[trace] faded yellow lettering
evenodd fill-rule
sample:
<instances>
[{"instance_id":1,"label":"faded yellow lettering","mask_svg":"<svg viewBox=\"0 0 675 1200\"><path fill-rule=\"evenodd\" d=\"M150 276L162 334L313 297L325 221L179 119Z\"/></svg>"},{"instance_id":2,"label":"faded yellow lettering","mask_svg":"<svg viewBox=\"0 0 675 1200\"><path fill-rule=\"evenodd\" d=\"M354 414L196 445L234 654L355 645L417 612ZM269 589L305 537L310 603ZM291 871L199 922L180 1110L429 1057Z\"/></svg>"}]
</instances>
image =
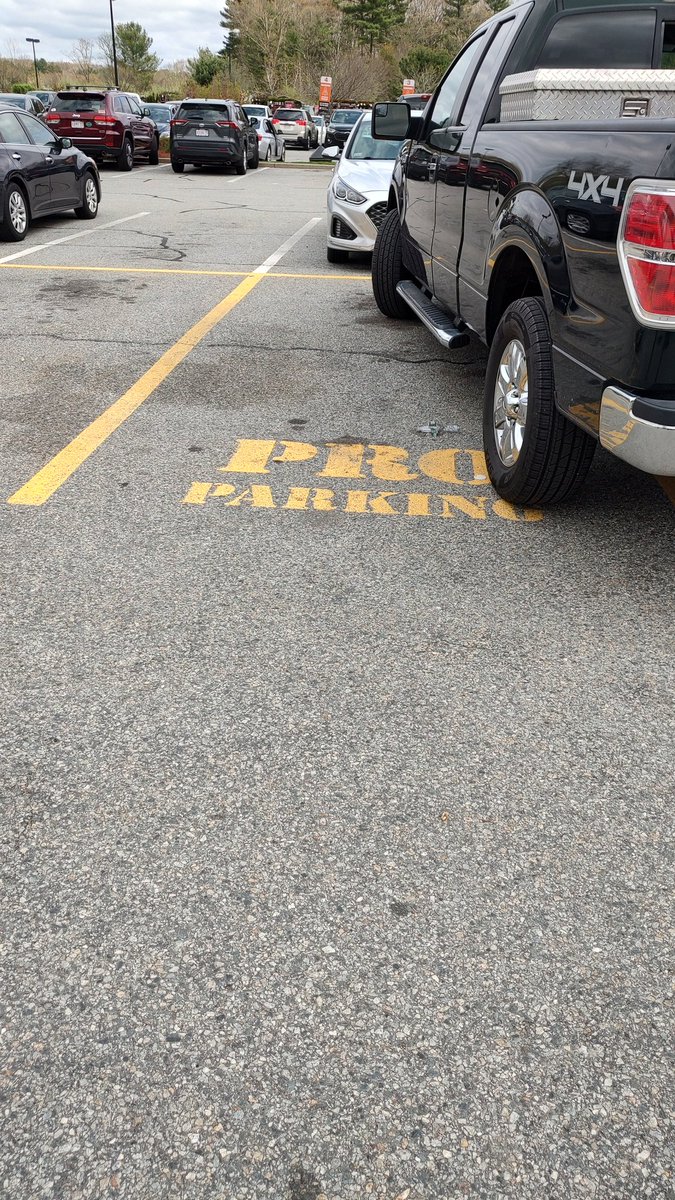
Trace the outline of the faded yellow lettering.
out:
<instances>
[{"instance_id":1,"label":"faded yellow lettering","mask_svg":"<svg viewBox=\"0 0 675 1200\"><path fill-rule=\"evenodd\" d=\"M317 511L335 511L334 492L328 489L301 487L290 487L287 503L282 507L286 509L299 510L306 510L310 507Z\"/></svg>"},{"instance_id":2,"label":"faded yellow lettering","mask_svg":"<svg viewBox=\"0 0 675 1200\"><path fill-rule=\"evenodd\" d=\"M401 515L388 504L388 498L396 495L396 492L379 492L372 495L369 491L349 490L347 494L347 501L343 512L348 513L357 513L362 514L371 512L382 515Z\"/></svg>"},{"instance_id":3,"label":"faded yellow lettering","mask_svg":"<svg viewBox=\"0 0 675 1200\"><path fill-rule=\"evenodd\" d=\"M498 516L510 521L521 522L534 522L542 520L544 515L543 511L538 509L518 508L502 498L492 503L492 510Z\"/></svg>"},{"instance_id":4,"label":"faded yellow lettering","mask_svg":"<svg viewBox=\"0 0 675 1200\"><path fill-rule=\"evenodd\" d=\"M226 506L240 507L245 504L255 508L271 509L276 508L270 487L266 485L251 485L250 487L226 502ZM230 485L221 485L213 491L213 495L224 494L237 490Z\"/></svg>"},{"instance_id":5,"label":"faded yellow lettering","mask_svg":"<svg viewBox=\"0 0 675 1200\"><path fill-rule=\"evenodd\" d=\"M203 505L212 487L212 483L194 481L182 501L183 504L192 504Z\"/></svg>"},{"instance_id":6,"label":"faded yellow lettering","mask_svg":"<svg viewBox=\"0 0 675 1200\"><path fill-rule=\"evenodd\" d=\"M360 443L327 442L329 452L324 468L317 473L317 477L342 478L365 478L362 470L365 447Z\"/></svg>"},{"instance_id":7,"label":"faded yellow lettering","mask_svg":"<svg viewBox=\"0 0 675 1200\"><path fill-rule=\"evenodd\" d=\"M429 452L420 457L418 465L422 472L433 479L459 486L472 485L486 486L489 482L486 461L482 451L471 449L447 448ZM461 477L457 470L462 466L470 467L471 477Z\"/></svg>"},{"instance_id":8,"label":"faded yellow lettering","mask_svg":"<svg viewBox=\"0 0 675 1200\"><path fill-rule=\"evenodd\" d=\"M431 515L430 510L430 495L423 493L407 493L407 499L408 503L407 510L405 515L426 517Z\"/></svg>"},{"instance_id":9,"label":"faded yellow lettering","mask_svg":"<svg viewBox=\"0 0 675 1200\"><path fill-rule=\"evenodd\" d=\"M485 507L489 500L490 496L479 496L470 501L465 496L441 495L439 498L442 504L442 517L451 517L455 515L453 508L474 519L486 519Z\"/></svg>"},{"instance_id":10,"label":"faded yellow lettering","mask_svg":"<svg viewBox=\"0 0 675 1200\"><path fill-rule=\"evenodd\" d=\"M307 462L317 456L318 448L312 444L300 442L282 440L281 444L284 448L281 454L274 456L273 461L276 463L288 463Z\"/></svg>"},{"instance_id":11,"label":"faded yellow lettering","mask_svg":"<svg viewBox=\"0 0 675 1200\"><path fill-rule=\"evenodd\" d=\"M267 465L276 445L276 440L238 439L236 449L225 466L218 468L219 472L248 473L269 473Z\"/></svg>"},{"instance_id":12,"label":"faded yellow lettering","mask_svg":"<svg viewBox=\"0 0 675 1200\"><path fill-rule=\"evenodd\" d=\"M308 443L283 440L279 443L272 439L238 439L236 449L226 464L218 469L220 472L253 474L270 473L268 465L277 445L280 444L283 448L280 454L274 456L273 461L279 463L311 461L317 454L318 448Z\"/></svg>"},{"instance_id":13,"label":"faded yellow lettering","mask_svg":"<svg viewBox=\"0 0 675 1200\"><path fill-rule=\"evenodd\" d=\"M404 448L391 445L372 444L367 447L374 455L367 461L375 478L393 482L410 481L419 478L418 473L410 471L406 465L410 455Z\"/></svg>"}]
</instances>

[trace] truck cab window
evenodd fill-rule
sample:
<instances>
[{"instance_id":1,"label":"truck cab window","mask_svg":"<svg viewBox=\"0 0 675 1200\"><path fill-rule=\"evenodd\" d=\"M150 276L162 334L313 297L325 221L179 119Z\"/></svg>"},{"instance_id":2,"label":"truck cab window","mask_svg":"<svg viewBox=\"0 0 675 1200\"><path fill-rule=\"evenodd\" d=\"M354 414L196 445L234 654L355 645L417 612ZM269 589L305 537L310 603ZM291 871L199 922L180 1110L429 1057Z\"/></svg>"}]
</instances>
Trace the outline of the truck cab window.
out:
<instances>
[{"instance_id":1,"label":"truck cab window","mask_svg":"<svg viewBox=\"0 0 675 1200\"><path fill-rule=\"evenodd\" d=\"M667 22L664 25L664 33L660 65L661 69L667 69L671 70L675 69L675 23Z\"/></svg>"},{"instance_id":2,"label":"truck cab window","mask_svg":"<svg viewBox=\"0 0 675 1200\"><path fill-rule=\"evenodd\" d=\"M427 136L431 144L442 148L445 144L445 131L456 125L458 116L458 101L464 85L468 81L485 44L483 33L467 45L451 68L442 85L428 117Z\"/></svg>"},{"instance_id":3,"label":"truck cab window","mask_svg":"<svg viewBox=\"0 0 675 1200\"><path fill-rule=\"evenodd\" d=\"M564 14L552 26L538 59L537 66L552 68L601 68L610 69L651 68L656 19L654 10L626 10L618 20L616 10L608 9L603 12L577 12Z\"/></svg>"}]
</instances>

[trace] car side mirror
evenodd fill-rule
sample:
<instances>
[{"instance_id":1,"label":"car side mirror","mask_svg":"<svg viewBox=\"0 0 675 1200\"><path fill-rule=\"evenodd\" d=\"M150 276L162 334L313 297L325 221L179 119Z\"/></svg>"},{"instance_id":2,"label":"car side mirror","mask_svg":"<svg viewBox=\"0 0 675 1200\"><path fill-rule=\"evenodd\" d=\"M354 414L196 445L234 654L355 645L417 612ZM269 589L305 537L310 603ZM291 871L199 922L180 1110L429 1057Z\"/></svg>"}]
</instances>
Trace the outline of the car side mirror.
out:
<instances>
[{"instance_id":1,"label":"car side mirror","mask_svg":"<svg viewBox=\"0 0 675 1200\"><path fill-rule=\"evenodd\" d=\"M71 139L67 137L59 139L57 144L61 150L66 150L71 149L73 144Z\"/></svg>"},{"instance_id":2,"label":"car side mirror","mask_svg":"<svg viewBox=\"0 0 675 1200\"><path fill-rule=\"evenodd\" d=\"M254 128L257 127L257 118L255 117L250 117L249 120L249 125Z\"/></svg>"},{"instance_id":3,"label":"car side mirror","mask_svg":"<svg viewBox=\"0 0 675 1200\"><path fill-rule=\"evenodd\" d=\"M330 160L335 160L341 156L341 148L337 146L324 147L322 151L322 158Z\"/></svg>"},{"instance_id":4,"label":"car side mirror","mask_svg":"<svg viewBox=\"0 0 675 1200\"><path fill-rule=\"evenodd\" d=\"M408 134L411 120L411 110L407 103L381 103L374 104L371 130L373 138L384 140L397 140L405 138Z\"/></svg>"},{"instance_id":5,"label":"car side mirror","mask_svg":"<svg viewBox=\"0 0 675 1200\"><path fill-rule=\"evenodd\" d=\"M142 115L145 117L149 117L151 116L150 109L147 107L143 107L141 111L142 111Z\"/></svg>"}]
</instances>

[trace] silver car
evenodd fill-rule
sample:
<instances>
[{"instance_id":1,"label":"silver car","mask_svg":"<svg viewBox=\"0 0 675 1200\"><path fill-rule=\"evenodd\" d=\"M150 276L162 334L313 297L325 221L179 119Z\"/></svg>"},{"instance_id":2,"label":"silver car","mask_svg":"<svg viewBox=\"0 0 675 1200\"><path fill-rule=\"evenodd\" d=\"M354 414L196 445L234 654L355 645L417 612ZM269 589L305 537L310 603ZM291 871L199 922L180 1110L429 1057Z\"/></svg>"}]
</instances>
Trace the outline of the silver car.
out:
<instances>
[{"instance_id":1,"label":"silver car","mask_svg":"<svg viewBox=\"0 0 675 1200\"><path fill-rule=\"evenodd\" d=\"M271 120L265 117L252 116L251 119L255 120L259 147L259 160L264 163L271 160L285 162L285 141L282 135L277 133Z\"/></svg>"},{"instance_id":2,"label":"silver car","mask_svg":"<svg viewBox=\"0 0 675 1200\"><path fill-rule=\"evenodd\" d=\"M366 112L361 117L349 138L341 155L338 147L325 147L322 157L336 159L336 164L327 193L328 224L327 237L327 258L330 263L346 262L350 251L372 252L379 227L387 212L389 190L394 164L403 140L375 140L371 134L371 112Z\"/></svg>"},{"instance_id":3,"label":"silver car","mask_svg":"<svg viewBox=\"0 0 675 1200\"><path fill-rule=\"evenodd\" d=\"M45 110L43 103L36 95L30 94L22 94L10 93L8 94L0 94L0 104L5 107L10 106L17 108L36 116L41 117Z\"/></svg>"},{"instance_id":4,"label":"silver car","mask_svg":"<svg viewBox=\"0 0 675 1200\"><path fill-rule=\"evenodd\" d=\"M287 146L294 145L309 150L312 140L312 135L308 115L302 107L288 107L278 109L273 119L274 129L282 135Z\"/></svg>"}]
</instances>

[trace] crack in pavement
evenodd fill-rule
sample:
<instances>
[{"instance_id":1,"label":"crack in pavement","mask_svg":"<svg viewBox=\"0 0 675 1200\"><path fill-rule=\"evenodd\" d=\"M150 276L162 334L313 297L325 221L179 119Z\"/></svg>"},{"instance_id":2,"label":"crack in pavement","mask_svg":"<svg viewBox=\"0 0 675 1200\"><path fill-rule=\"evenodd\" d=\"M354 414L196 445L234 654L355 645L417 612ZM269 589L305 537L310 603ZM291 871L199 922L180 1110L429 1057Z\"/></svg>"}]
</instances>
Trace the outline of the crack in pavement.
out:
<instances>
[{"instance_id":1,"label":"crack in pavement","mask_svg":"<svg viewBox=\"0 0 675 1200\"><path fill-rule=\"evenodd\" d=\"M265 349L275 352L286 352L290 351L343 357L372 357L405 364L420 365L439 363L451 366L464 367L477 364L481 359L458 360L439 357L413 357L406 355L393 355L381 350L358 350L338 349L328 350L320 346L284 346L266 345ZM174 345L173 341L154 341L130 339L75 336L71 333L37 332L27 333L10 333L5 336L18 341L25 340L36 341L41 339L56 340L66 343L123 346L164 349ZM235 349L260 351L259 342L239 342L230 340L219 342L212 342L203 349L231 350ZM196 347L191 353L194 354L201 347Z\"/></svg>"},{"instance_id":2,"label":"crack in pavement","mask_svg":"<svg viewBox=\"0 0 675 1200\"><path fill-rule=\"evenodd\" d=\"M391 354L382 350L359 350L343 348L326 349L322 346L276 345L265 343L265 351L280 352L319 353L323 356L354 357L372 357L405 364L418 365L437 363L453 366L473 366L482 360L475 358L464 360L439 356L426 356L417 358L409 355ZM229 340L220 342L216 341L209 342L209 348L260 350L260 343L237 342Z\"/></svg>"}]
</instances>

